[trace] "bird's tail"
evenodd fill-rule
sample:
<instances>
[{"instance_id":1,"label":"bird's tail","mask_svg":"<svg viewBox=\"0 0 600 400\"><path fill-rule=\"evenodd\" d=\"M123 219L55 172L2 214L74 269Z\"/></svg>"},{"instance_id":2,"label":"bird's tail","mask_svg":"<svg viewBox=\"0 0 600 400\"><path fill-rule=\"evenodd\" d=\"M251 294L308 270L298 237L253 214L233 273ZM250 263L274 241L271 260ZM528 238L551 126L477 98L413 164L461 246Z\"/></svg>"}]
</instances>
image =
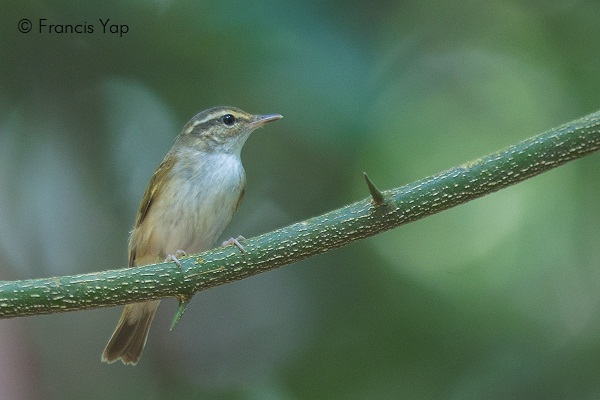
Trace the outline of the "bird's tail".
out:
<instances>
[{"instance_id":1,"label":"bird's tail","mask_svg":"<svg viewBox=\"0 0 600 400\"><path fill-rule=\"evenodd\" d=\"M160 301L156 300L147 302L130 304L126 305L121 317L102 355L102 361L112 363L120 359L125 364L135 365L138 361L141 355L147 339L149 329Z\"/></svg>"}]
</instances>

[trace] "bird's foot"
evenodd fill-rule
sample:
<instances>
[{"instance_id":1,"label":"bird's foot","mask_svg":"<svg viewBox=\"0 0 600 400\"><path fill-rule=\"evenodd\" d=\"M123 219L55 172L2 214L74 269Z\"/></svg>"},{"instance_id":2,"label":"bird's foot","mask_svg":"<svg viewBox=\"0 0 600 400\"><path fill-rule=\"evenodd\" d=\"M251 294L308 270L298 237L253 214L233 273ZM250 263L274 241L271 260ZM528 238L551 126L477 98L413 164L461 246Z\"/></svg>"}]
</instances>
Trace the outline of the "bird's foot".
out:
<instances>
[{"instance_id":1,"label":"bird's foot","mask_svg":"<svg viewBox=\"0 0 600 400\"><path fill-rule=\"evenodd\" d=\"M176 250L175 254L168 254L166 257L163 262L173 262L178 266L180 270L183 270L181 262L180 263L179 258L187 256L186 252L182 250Z\"/></svg>"},{"instance_id":2,"label":"bird's foot","mask_svg":"<svg viewBox=\"0 0 600 400\"><path fill-rule=\"evenodd\" d=\"M231 238L223 242L221 245L223 247L231 245L235 245L242 253L246 253L246 251L240 242L246 240L244 236L239 236L236 238Z\"/></svg>"}]
</instances>

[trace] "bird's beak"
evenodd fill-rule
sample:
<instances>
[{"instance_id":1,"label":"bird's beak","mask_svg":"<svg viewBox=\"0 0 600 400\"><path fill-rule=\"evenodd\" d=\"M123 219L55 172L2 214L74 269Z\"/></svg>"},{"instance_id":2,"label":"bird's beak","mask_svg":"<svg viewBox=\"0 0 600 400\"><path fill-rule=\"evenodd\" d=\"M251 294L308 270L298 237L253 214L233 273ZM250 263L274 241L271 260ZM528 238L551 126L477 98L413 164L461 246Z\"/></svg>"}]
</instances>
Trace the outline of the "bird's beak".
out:
<instances>
[{"instance_id":1,"label":"bird's beak","mask_svg":"<svg viewBox=\"0 0 600 400\"><path fill-rule=\"evenodd\" d=\"M254 120L251 124L253 128L257 128L267 123L276 121L282 118L283 116L279 114L268 114L264 115L255 115Z\"/></svg>"}]
</instances>

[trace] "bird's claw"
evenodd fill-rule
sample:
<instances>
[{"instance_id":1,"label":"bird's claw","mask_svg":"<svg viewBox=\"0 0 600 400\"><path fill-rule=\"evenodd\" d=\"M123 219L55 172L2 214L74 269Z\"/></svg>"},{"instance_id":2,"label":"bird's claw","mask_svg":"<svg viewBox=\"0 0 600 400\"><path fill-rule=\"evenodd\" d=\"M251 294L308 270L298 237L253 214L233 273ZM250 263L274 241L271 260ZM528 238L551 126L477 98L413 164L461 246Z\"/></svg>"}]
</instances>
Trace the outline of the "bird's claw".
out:
<instances>
[{"instance_id":1,"label":"bird's claw","mask_svg":"<svg viewBox=\"0 0 600 400\"><path fill-rule=\"evenodd\" d=\"M183 268L179 258L187 256L186 252L182 250L178 250L173 254L168 254L163 262L172 262L176 264L179 268L181 270L183 270Z\"/></svg>"},{"instance_id":2,"label":"bird's claw","mask_svg":"<svg viewBox=\"0 0 600 400\"><path fill-rule=\"evenodd\" d=\"M223 242L221 245L223 247L227 246L232 245L236 246L242 253L246 253L246 251L240 242L246 240L244 236L239 236L236 238L231 238Z\"/></svg>"}]
</instances>

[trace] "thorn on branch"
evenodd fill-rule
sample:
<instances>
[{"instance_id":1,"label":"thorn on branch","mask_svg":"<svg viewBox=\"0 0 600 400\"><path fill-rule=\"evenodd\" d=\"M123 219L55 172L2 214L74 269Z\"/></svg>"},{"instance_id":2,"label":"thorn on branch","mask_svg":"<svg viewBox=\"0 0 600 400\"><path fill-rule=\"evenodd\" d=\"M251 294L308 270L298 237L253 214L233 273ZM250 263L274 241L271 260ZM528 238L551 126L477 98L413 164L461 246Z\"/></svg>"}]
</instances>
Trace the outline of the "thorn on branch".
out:
<instances>
[{"instance_id":1,"label":"thorn on branch","mask_svg":"<svg viewBox=\"0 0 600 400\"><path fill-rule=\"evenodd\" d=\"M378 206L382 205L386 203L384 196L380 190L375 186L368 176L366 172L364 172L364 177L373 201Z\"/></svg>"},{"instance_id":2,"label":"thorn on branch","mask_svg":"<svg viewBox=\"0 0 600 400\"><path fill-rule=\"evenodd\" d=\"M172 331L181 318L185 311L192 297L192 295L188 296L178 296L177 299L179 303L178 309L173 319L169 330Z\"/></svg>"}]
</instances>

